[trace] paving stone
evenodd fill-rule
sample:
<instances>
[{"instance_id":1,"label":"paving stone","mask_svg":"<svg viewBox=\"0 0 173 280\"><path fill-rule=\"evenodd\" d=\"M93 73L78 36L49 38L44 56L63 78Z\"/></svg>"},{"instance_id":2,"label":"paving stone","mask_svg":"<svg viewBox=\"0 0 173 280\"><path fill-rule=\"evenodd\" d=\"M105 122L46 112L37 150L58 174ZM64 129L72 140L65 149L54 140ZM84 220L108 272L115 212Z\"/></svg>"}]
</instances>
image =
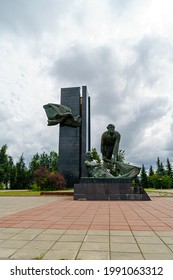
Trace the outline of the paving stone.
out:
<instances>
[{"instance_id":1,"label":"paving stone","mask_svg":"<svg viewBox=\"0 0 173 280\"><path fill-rule=\"evenodd\" d=\"M108 242L109 242L109 236L105 235L89 235L85 236L85 238L84 242L105 242L103 243Z\"/></svg>"},{"instance_id":2,"label":"paving stone","mask_svg":"<svg viewBox=\"0 0 173 280\"><path fill-rule=\"evenodd\" d=\"M118 252L120 253L111 252L111 260L142 260L145 258L141 255L143 254L137 253L124 253Z\"/></svg>"},{"instance_id":3,"label":"paving stone","mask_svg":"<svg viewBox=\"0 0 173 280\"><path fill-rule=\"evenodd\" d=\"M61 236L59 240L60 241L64 241L69 242L73 241L71 242L76 241L83 241L85 236L83 235L77 235L79 234L75 235L71 235L67 234L68 235L65 234Z\"/></svg>"},{"instance_id":4,"label":"paving stone","mask_svg":"<svg viewBox=\"0 0 173 280\"><path fill-rule=\"evenodd\" d=\"M89 250L94 251L92 250L97 251L107 251L105 252L109 251L109 243L105 243L97 242L98 243L94 242L96 243L92 242L86 242L82 244L81 249L82 250Z\"/></svg>"},{"instance_id":5,"label":"paving stone","mask_svg":"<svg viewBox=\"0 0 173 280\"><path fill-rule=\"evenodd\" d=\"M122 244L116 243L112 243L110 244L111 252L118 252L124 253L126 252L131 253L138 252L136 253L140 252L140 251L137 245L135 244L126 244L120 243Z\"/></svg>"},{"instance_id":6,"label":"paving stone","mask_svg":"<svg viewBox=\"0 0 173 280\"><path fill-rule=\"evenodd\" d=\"M27 251L27 249L48 249L52 247L55 242L53 241L43 241L37 240L33 240L31 241L24 246L23 248Z\"/></svg>"},{"instance_id":7,"label":"paving stone","mask_svg":"<svg viewBox=\"0 0 173 280\"><path fill-rule=\"evenodd\" d=\"M145 243L150 244L163 244L162 240L158 237L156 236L152 237L154 236L136 236L136 239L137 243L142 243L140 244L144 243L147 244Z\"/></svg>"},{"instance_id":8,"label":"paving stone","mask_svg":"<svg viewBox=\"0 0 173 280\"><path fill-rule=\"evenodd\" d=\"M81 244L81 242L61 242L59 241L55 243L51 249L54 250L61 250L59 251L66 250L64 251L70 250L68 251L74 250L78 250L80 248Z\"/></svg>"},{"instance_id":9,"label":"paving stone","mask_svg":"<svg viewBox=\"0 0 173 280\"><path fill-rule=\"evenodd\" d=\"M156 253L158 254L152 253L143 253L145 261L146 260L173 260L173 252L172 254L170 253L162 253L160 254Z\"/></svg>"},{"instance_id":10,"label":"paving stone","mask_svg":"<svg viewBox=\"0 0 173 280\"><path fill-rule=\"evenodd\" d=\"M46 252L46 250L42 249L33 249L35 248L27 249L27 250L24 248L20 249L10 257L11 259L24 260L38 259L42 259L44 255Z\"/></svg>"},{"instance_id":11,"label":"paving stone","mask_svg":"<svg viewBox=\"0 0 173 280\"><path fill-rule=\"evenodd\" d=\"M87 235L109 235L109 230L89 230L87 233Z\"/></svg>"},{"instance_id":12,"label":"paving stone","mask_svg":"<svg viewBox=\"0 0 173 280\"><path fill-rule=\"evenodd\" d=\"M2 248L8 248L10 249L17 248L15 249L23 247L28 241L23 241L19 240L15 241L17 240L7 240L1 243L0 244L0 252Z\"/></svg>"},{"instance_id":13,"label":"paving stone","mask_svg":"<svg viewBox=\"0 0 173 280\"><path fill-rule=\"evenodd\" d=\"M37 236L34 240L38 240L42 241L40 240L51 241L58 241L60 239L61 235L56 235L58 234L54 235L56 234L41 234Z\"/></svg>"},{"instance_id":14,"label":"paving stone","mask_svg":"<svg viewBox=\"0 0 173 280\"><path fill-rule=\"evenodd\" d=\"M0 258L10 258L11 255L16 252L17 249L15 248L0 248Z\"/></svg>"},{"instance_id":15,"label":"paving stone","mask_svg":"<svg viewBox=\"0 0 173 280\"><path fill-rule=\"evenodd\" d=\"M171 251L167 246L158 244L138 244L143 254L144 253L151 253L155 254L159 253L157 254L171 253Z\"/></svg>"},{"instance_id":16,"label":"paving stone","mask_svg":"<svg viewBox=\"0 0 173 280\"><path fill-rule=\"evenodd\" d=\"M121 236L132 236L132 232L128 230L124 231L118 230L110 230L110 235L114 235L118 236L116 235Z\"/></svg>"},{"instance_id":17,"label":"paving stone","mask_svg":"<svg viewBox=\"0 0 173 280\"><path fill-rule=\"evenodd\" d=\"M143 236L141 237L145 236L143 237L147 236L152 237L157 236L155 232L151 231L132 231L133 235L136 236Z\"/></svg>"},{"instance_id":18,"label":"paving stone","mask_svg":"<svg viewBox=\"0 0 173 280\"><path fill-rule=\"evenodd\" d=\"M74 260L78 252L78 250L68 250L64 249L63 251L63 249L59 250L52 250L52 249L48 251L45 255L43 259L48 260Z\"/></svg>"},{"instance_id":19,"label":"paving stone","mask_svg":"<svg viewBox=\"0 0 173 280\"><path fill-rule=\"evenodd\" d=\"M78 255L77 258L79 260L109 260L109 252L95 251L87 251L81 250Z\"/></svg>"},{"instance_id":20,"label":"paving stone","mask_svg":"<svg viewBox=\"0 0 173 280\"><path fill-rule=\"evenodd\" d=\"M111 236L110 238L110 242L113 243L127 243L125 244L130 243L135 243L136 245L136 242L134 238L135 237L129 236Z\"/></svg>"}]
</instances>

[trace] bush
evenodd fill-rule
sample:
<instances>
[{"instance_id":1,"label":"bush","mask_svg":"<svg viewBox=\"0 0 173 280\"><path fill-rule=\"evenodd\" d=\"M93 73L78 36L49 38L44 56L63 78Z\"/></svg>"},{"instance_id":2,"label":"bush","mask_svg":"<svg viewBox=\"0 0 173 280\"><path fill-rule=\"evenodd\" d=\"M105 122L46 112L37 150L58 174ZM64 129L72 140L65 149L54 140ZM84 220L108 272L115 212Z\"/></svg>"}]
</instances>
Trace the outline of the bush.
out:
<instances>
[{"instance_id":1,"label":"bush","mask_svg":"<svg viewBox=\"0 0 173 280\"><path fill-rule=\"evenodd\" d=\"M66 182L63 175L57 172L51 172L47 169L43 167L39 167L34 173L34 185L37 190L40 188L40 191L54 191L58 190L63 189L66 187Z\"/></svg>"},{"instance_id":2,"label":"bush","mask_svg":"<svg viewBox=\"0 0 173 280\"><path fill-rule=\"evenodd\" d=\"M149 178L149 186L150 188L161 189L167 189L172 187L172 181L170 177L171 176L165 175L160 176L159 174L155 173L154 175L150 176L149 176L148 180Z\"/></svg>"},{"instance_id":3,"label":"bush","mask_svg":"<svg viewBox=\"0 0 173 280\"><path fill-rule=\"evenodd\" d=\"M4 190L5 188L5 184L1 182L0 183L0 190Z\"/></svg>"}]
</instances>

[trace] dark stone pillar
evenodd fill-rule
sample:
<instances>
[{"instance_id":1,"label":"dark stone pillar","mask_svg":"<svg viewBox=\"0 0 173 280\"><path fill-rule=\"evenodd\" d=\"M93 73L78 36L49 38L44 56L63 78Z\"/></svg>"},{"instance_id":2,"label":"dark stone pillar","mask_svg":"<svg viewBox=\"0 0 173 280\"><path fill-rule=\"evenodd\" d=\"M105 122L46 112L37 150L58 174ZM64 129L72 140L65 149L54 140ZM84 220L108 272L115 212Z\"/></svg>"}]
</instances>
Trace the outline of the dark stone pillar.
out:
<instances>
[{"instance_id":1,"label":"dark stone pillar","mask_svg":"<svg viewBox=\"0 0 173 280\"><path fill-rule=\"evenodd\" d=\"M79 182L80 174L80 132L81 128L79 127L71 127L60 125L59 146L59 164L58 168L59 172L63 174L64 175L67 182L68 187L73 187L74 183L75 183ZM71 88L62 88L61 91L61 104L69 107L75 115L80 115L80 87L75 87Z\"/></svg>"},{"instance_id":2,"label":"dark stone pillar","mask_svg":"<svg viewBox=\"0 0 173 280\"><path fill-rule=\"evenodd\" d=\"M82 86L82 100L81 98L82 103L81 110L82 121L81 130L81 173L81 177L86 177L86 171L85 160L88 144L88 108L88 97L87 88L86 86Z\"/></svg>"}]
</instances>

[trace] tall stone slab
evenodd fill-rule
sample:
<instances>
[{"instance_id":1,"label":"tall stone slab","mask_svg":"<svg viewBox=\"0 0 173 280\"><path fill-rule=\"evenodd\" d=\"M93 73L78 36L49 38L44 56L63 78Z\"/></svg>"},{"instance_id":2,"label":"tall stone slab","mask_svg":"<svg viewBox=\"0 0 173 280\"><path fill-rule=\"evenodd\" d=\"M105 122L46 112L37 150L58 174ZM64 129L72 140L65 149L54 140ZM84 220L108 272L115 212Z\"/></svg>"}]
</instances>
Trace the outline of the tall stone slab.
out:
<instances>
[{"instance_id":1,"label":"tall stone slab","mask_svg":"<svg viewBox=\"0 0 173 280\"><path fill-rule=\"evenodd\" d=\"M68 185L68 187L73 187L74 184L79 182L80 177L86 176L86 168L84 163L85 159L85 155L87 151L88 145L88 128L89 126L88 119L90 119L88 116L88 99L87 86L82 86L82 92L80 87L64 88L61 89L61 104L69 107L72 111L74 115L80 115L82 120L80 127L69 127L62 124L60 125L59 142L59 164L58 171L64 175Z\"/></svg>"},{"instance_id":2,"label":"tall stone slab","mask_svg":"<svg viewBox=\"0 0 173 280\"><path fill-rule=\"evenodd\" d=\"M88 97L87 88L86 86L82 86L82 90L81 105L81 114L82 118L81 129L81 158L80 156L81 163L81 167L80 165L81 171L80 176L82 177L86 177L86 172L85 159L86 153L88 149L88 135L90 130L90 126L88 112Z\"/></svg>"}]
</instances>

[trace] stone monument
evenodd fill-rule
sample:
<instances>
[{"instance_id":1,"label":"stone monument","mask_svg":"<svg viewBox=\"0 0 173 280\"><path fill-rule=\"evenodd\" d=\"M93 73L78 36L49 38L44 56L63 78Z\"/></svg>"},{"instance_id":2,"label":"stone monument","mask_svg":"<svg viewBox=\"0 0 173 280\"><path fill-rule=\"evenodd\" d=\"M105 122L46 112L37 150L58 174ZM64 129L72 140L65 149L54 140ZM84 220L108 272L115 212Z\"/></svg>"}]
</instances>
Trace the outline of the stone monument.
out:
<instances>
[{"instance_id":1,"label":"stone monument","mask_svg":"<svg viewBox=\"0 0 173 280\"><path fill-rule=\"evenodd\" d=\"M80 87L62 88L61 91L61 104L50 103L43 106L46 112L49 126L60 124L59 143L59 162L58 171L64 175L68 187L74 187L74 199L77 200L151 200L142 187L137 186L133 184L133 180L140 173L140 168L123 162L119 149L119 144L121 136L119 132L115 131L115 127L113 124L109 124L106 131L101 135L101 142L102 164L93 160L90 145L90 98L88 94L86 86L82 86L82 90Z\"/></svg>"},{"instance_id":2,"label":"stone monument","mask_svg":"<svg viewBox=\"0 0 173 280\"><path fill-rule=\"evenodd\" d=\"M135 185L133 181L140 172L140 168L123 162L119 150L119 144L121 136L119 132L115 131L115 127L112 123L107 126L107 131L104 132L101 137L101 150L103 163L98 162L94 160L91 152L87 152L85 162L87 170L87 177L81 179L79 184L75 184L74 189L74 199L77 200L150 200L149 196L146 193L141 186Z\"/></svg>"},{"instance_id":3,"label":"stone monument","mask_svg":"<svg viewBox=\"0 0 173 280\"><path fill-rule=\"evenodd\" d=\"M87 87L82 85L82 89L79 87L61 88L61 104L54 104L50 103L43 106L46 112L48 119L48 126L60 124L59 141L59 156L58 171L63 174L66 180L68 187L73 187L75 183L78 183L81 177L85 177L86 175L85 157L86 153L90 147L90 97L88 96Z\"/></svg>"}]
</instances>

